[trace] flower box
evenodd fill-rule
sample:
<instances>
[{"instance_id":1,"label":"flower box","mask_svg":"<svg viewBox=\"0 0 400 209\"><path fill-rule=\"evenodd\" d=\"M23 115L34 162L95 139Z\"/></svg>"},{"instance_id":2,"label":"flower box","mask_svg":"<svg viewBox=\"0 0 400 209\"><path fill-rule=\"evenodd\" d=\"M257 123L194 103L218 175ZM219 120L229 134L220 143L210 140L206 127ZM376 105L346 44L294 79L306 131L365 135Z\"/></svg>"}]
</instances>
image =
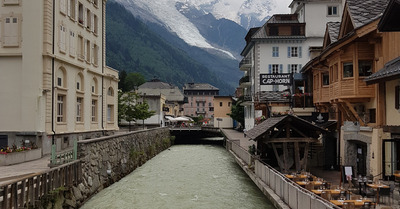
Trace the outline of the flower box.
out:
<instances>
[{"instance_id":1,"label":"flower box","mask_svg":"<svg viewBox=\"0 0 400 209\"><path fill-rule=\"evenodd\" d=\"M35 149L18 152L4 153L0 154L0 166L17 164L20 163L34 160L38 159L42 157L42 153L41 148L37 148L39 149Z\"/></svg>"}]
</instances>

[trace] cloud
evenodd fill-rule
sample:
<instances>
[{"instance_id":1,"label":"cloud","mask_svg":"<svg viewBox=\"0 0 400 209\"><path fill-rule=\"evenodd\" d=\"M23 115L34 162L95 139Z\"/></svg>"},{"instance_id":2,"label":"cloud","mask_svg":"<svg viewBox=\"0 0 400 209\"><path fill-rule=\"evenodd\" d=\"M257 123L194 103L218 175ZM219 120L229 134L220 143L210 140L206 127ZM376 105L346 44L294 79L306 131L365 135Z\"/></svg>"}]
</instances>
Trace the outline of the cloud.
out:
<instances>
[{"instance_id":1,"label":"cloud","mask_svg":"<svg viewBox=\"0 0 400 209\"><path fill-rule=\"evenodd\" d=\"M289 6L292 1L293 0L273 0L275 7L275 9L271 12L274 14L286 14L290 13L290 10L288 6Z\"/></svg>"}]
</instances>

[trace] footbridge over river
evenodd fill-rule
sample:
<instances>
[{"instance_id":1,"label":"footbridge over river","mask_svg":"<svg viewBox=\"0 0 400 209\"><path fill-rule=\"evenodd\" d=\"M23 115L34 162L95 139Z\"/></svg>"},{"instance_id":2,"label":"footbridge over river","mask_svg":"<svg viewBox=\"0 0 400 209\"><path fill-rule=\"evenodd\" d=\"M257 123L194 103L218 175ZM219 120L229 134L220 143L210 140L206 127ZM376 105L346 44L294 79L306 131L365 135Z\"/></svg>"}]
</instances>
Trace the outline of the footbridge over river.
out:
<instances>
[{"instance_id":1,"label":"footbridge over river","mask_svg":"<svg viewBox=\"0 0 400 209\"><path fill-rule=\"evenodd\" d=\"M186 140L203 138L210 137L222 137L221 129L217 127L199 126L195 126L191 127L170 127L170 134L178 139L184 139Z\"/></svg>"}]
</instances>

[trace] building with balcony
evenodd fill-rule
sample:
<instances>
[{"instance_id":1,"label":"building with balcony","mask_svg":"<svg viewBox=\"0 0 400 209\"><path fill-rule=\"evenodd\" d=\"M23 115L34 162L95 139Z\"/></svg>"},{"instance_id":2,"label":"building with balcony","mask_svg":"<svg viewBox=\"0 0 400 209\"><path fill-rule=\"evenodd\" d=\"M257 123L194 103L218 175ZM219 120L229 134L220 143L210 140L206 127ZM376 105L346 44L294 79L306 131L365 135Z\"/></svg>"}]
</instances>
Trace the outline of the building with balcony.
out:
<instances>
[{"instance_id":1,"label":"building with balcony","mask_svg":"<svg viewBox=\"0 0 400 209\"><path fill-rule=\"evenodd\" d=\"M314 103L320 112L329 113L329 120L336 120L338 124L337 133L339 140L337 144L337 152L341 160L337 160L340 165L350 165L354 167L357 175L380 175L384 169L382 165L383 160L382 147L382 141L385 136L381 127L387 123L385 114L386 108L392 114L391 118L397 114L393 107L395 103L392 98L392 105L385 104L386 97L394 97L396 81L379 83L380 76L372 77L379 70L391 69L390 64L384 68L384 64L400 55L395 46L400 36L396 33L381 33L378 29L378 24L387 5L389 0L371 0L365 1L347 0L344 7L341 23L327 23L322 53L304 66L303 70L308 76L313 89ZM399 123L398 119L394 119L393 124Z\"/></svg>"},{"instance_id":2,"label":"building with balcony","mask_svg":"<svg viewBox=\"0 0 400 209\"><path fill-rule=\"evenodd\" d=\"M1 99L0 104L0 146L21 145L21 141L28 140L35 143L42 148L42 154L50 153L52 144L56 144L58 151L73 145L72 141L101 136L105 133L118 130L117 115L117 104L118 72L105 66L105 1L95 0L90 1L82 0L40 0L34 1L12 0L3 0L0 5L0 64L2 71L0 78Z\"/></svg>"},{"instance_id":3,"label":"building with balcony","mask_svg":"<svg viewBox=\"0 0 400 209\"><path fill-rule=\"evenodd\" d=\"M319 52L323 44L324 31L316 28L324 28L327 21L339 21L342 5L341 0L329 1L317 0L307 1L294 0L290 5L292 14L274 14L262 27L250 29L245 38L246 45L241 54L243 58L239 65L239 69L244 72L244 76L240 81L240 86L243 90L244 100L243 104L245 111L245 128L249 130L254 127L256 118L263 116L268 117L275 115L285 114L297 110L294 108L301 108L301 115L311 115L314 110L312 103L312 94L306 79L299 72L305 64ZM303 108L309 108L305 112Z\"/></svg>"},{"instance_id":4,"label":"building with balcony","mask_svg":"<svg viewBox=\"0 0 400 209\"><path fill-rule=\"evenodd\" d=\"M209 84L201 83L186 83L183 88L184 96L188 98L187 103L184 104L184 115L191 117L197 117L201 116L206 119L214 119L214 100L213 102L214 96L219 96L219 89Z\"/></svg>"}]
</instances>

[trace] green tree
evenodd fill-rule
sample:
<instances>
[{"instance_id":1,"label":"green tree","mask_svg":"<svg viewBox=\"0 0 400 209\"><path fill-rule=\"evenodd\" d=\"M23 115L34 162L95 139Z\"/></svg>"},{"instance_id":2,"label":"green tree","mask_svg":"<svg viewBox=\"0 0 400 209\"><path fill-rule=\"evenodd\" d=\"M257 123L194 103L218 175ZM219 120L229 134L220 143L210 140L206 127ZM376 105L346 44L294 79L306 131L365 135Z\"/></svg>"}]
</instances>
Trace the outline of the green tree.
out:
<instances>
[{"instance_id":1,"label":"green tree","mask_svg":"<svg viewBox=\"0 0 400 209\"><path fill-rule=\"evenodd\" d=\"M146 82L146 81L143 75L139 73L129 73L126 78L125 81L125 86L127 90L127 91L136 90L137 90L138 86L139 86Z\"/></svg>"},{"instance_id":2,"label":"green tree","mask_svg":"<svg viewBox=\"0 0 400 209\"><path fill-rule=\"evenodd\" d=\"M125 83L126 82L127 72L124 70L123 70L119 72L119 78L120 80L118 84L118 88L122 90L122 92L126 92L127 90Z\"/></svg>"},{"instance_id":3,"label":"green tree","mask_svg":"<svg viewBox=\"0 0 400 209\"><path fill-rule=\"evenodd\" d=\"M135 108L135 119L142 120L143 122L143 130L144 128L144 120L148 118L149 118L155 114L155 111L149 110L149 106L147 102L145 100L141 103L136 105Z\"/></svg>"},{"instance_id":4,"label":"green tree","mask_svg":"<svg viewBox=\"0 0 400 209\"><path fill-rule=\"evenodd\" d=\"M236 101L234 101L231 107L231 112L230 114L226 114L228 115L233 119L237 121L243 126L244 126L244 107L240 105L243 101L243 97L241 97Z\"/></svg>"}]
</instances>

